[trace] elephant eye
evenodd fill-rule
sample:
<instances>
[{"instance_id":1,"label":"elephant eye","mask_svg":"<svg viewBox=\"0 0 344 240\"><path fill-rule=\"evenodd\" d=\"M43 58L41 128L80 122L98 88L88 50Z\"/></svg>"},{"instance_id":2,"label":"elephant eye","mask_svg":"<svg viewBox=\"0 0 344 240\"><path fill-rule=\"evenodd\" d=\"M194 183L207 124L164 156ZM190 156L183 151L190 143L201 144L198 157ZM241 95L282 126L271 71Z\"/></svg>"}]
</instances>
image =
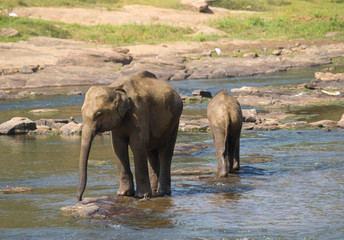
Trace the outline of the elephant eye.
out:
<instances>
[{"instance_id":1,"label":"elephant eye","mask_svg":"<svg viewBox=\"0 0 344 240\"><path fill-rule=\"evenodd\" d=\"M99 111L100 112L95 113L94 115L94 119L98 119L102 117L103 115L103 113Z\"/></svg>"}]
</instances>

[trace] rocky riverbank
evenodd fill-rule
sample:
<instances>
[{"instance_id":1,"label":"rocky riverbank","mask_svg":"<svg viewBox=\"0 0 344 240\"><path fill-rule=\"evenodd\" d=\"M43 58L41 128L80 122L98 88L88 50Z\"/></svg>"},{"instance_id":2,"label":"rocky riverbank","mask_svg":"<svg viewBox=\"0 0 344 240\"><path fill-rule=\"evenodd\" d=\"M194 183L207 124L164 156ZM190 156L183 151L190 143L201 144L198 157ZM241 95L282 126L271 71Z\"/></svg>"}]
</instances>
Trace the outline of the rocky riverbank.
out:
<instances>
[{"instance_id":1,"label":"rocky riverbank","mask_svg":"<svg viewBox=\"0 0 344 240\"><path fill-rule=\"evenodd\" d=\"M77 86L112 83L118 78L143 70L154 72L159 78L166 80L177 80L207 78L221 78L273 73L296 68L304 68L329 64L335 59L344 57L344 44L336 42L304 42L291 41L279 42L241 41L224 39L212 42L175 43L152 46L135 46L123 48L113 48L108 46L91 43L84 43L67 40L38 37L25 42L11 43L0 43L1 54L0 59L0 98L3 99L24 97L31 94L54 94L46 91L29 90L45 87ZM215 48L221 49L220 55L216 52Z\"/></svg>"}]
</instances>

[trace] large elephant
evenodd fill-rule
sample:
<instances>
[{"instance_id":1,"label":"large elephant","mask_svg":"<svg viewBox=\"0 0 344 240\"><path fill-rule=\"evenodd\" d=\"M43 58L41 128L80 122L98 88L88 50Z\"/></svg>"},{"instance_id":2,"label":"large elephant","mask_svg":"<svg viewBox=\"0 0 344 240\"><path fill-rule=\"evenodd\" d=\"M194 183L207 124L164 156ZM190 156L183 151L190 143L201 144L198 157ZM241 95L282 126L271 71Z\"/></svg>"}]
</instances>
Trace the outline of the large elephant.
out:
<instances>
[{"instance_id":1,"label":"large elephant","mask_svg":"<svg viewBox=\"0 0 344 240\"><path fill-rule=\"evenodd\" d=\"M229 172L238 171L240 168L240 137L242 125L242 111L239 102L227 92L224 90L220 90L210 102L207 109L207 115L211 131L215 146L216 153L218 161L218 173L219 177L227 177Z\"/></svg>"},{"instance_id":2,"label":"large elephant","mask_svg":"<svg viewBox=\"0 0 344 240\"><path fill-rule=\"evenodd\" d=\"M118 168L120 180L120 187L117 194L130 196L134 194L138 197L148 197L153 194L166 195L171 194L171 162L178 130L179 122L183 107L182 100L173 87L163 80L158 80L155 75L144 70L128 78L119 79L113 84L106 86L92 86L86 94L82 110L83 123L79 167L79 178L78 201L82 201L82 196L86 187L87 177L87 164L92 141L96 134L106 131L111 131L113 149ZM136 192L134 188L133 175L131 171L128 153L128 145L133 153L135 170Z\"/></svg>"}]
</instances>

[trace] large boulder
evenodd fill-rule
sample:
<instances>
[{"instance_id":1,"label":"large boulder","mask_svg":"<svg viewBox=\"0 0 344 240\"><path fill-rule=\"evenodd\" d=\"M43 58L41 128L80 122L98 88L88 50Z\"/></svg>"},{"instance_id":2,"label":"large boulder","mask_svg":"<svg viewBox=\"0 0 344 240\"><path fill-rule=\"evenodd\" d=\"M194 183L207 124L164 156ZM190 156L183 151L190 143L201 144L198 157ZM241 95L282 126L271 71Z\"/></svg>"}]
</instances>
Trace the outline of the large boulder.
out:
<instances>
[{"instance_id":1,"label":"large boulder","mask_svg":"<svg viewBox=\"0 0 344 240\"><path fill-rule=\"evenodd\" d=\"M258 119L258 115L256 109L242 109L243 121L244 122L251 122L255 123Z\"/></svg>"},{"instance_id":2,"label":"large boulder","mask_svg":"<svg viewBox=\"0 0 344 240\"><path fill-rule=\"evenodd\" d=\"M80 134L82 129L82 123L77 123L72 121L70 122L69 123L65 125L60 128L61 134L66 135L71 135Z\"/></svg>"},{"instance_id":3,"label":"large boulder","mask_svg":"<svg viewBox=\"0 0 344 240\"><path fill-rule=\"evenodd\" d=\"M8 135L19 134L25 134L36 129L36 123L33 121L25 117L15 117L10 120L1 124L0 127L0 134Z\"/></svg>"}]
</instances>

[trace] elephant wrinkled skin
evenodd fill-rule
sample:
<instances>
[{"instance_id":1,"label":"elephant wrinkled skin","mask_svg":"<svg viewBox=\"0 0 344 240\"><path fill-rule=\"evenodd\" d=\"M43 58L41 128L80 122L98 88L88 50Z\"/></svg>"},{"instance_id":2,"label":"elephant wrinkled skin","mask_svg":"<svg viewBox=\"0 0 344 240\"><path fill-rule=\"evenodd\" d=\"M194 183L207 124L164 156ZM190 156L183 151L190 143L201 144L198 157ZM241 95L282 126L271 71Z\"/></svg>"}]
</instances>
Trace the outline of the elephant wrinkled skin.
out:
<instances>
[{"instance_id":1,"label":"elephant wrinkled skin","mask_svg":"<svg viewBox=\"0 0 344 240\"><path fill-rule=\"evenodd\" d=\"M242 125L242 111L239 102L227 92L221 89L210 102L207 109L207 114L211 131L215 146L216 153L218 161L218 173L219 177L227 177L229 172L238 171L240 168L240 137Z\"/></svg>"},{"instance_id":2,"label":"elephant wrinkled skin","mask_svg":"<svg viewBox=\"0 0 344 240\"><path fill-rule=\"evenodd\" d=\"M113 149L118 168L120 180L120 187L117 193L121 195L135 195L139 197L148 197L153 194L164 195L171 195L171 162L179 124L179 120L182 112L183 104L179 95L172 86L162 80L158 80L155 75L149 72L144 71L127 78L121 79L108 86L92 86L86 94L82 110L83 123L79 167L79 178L78 201L82 201L82 196L86 187L87 177L87 164L92 141L96 134L106 131L111 131ZM134 188L133 175L130 169L128 145L131 149L134 157L136 192Z\"/></svg>"}]
</instances>

